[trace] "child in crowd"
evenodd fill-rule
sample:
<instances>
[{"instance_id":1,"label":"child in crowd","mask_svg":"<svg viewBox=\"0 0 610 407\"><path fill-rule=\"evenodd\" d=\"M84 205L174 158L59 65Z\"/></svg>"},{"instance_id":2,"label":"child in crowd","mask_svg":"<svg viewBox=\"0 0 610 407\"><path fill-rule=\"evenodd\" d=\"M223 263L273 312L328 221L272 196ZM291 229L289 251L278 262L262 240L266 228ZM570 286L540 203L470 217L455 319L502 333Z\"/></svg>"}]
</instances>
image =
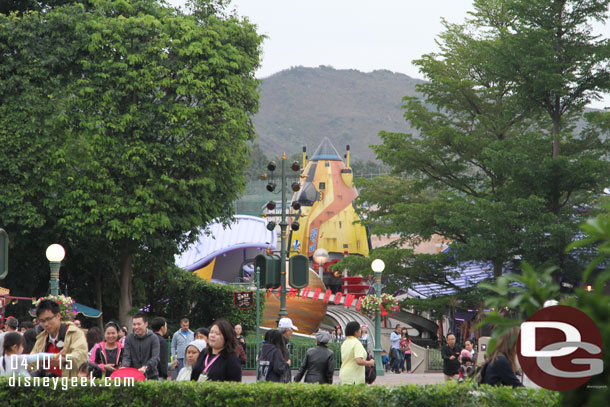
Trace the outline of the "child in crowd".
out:
<instances>
[{"instance_id":1,"label":"child in crowd","mask_svg":"<svg viewBox=\"0 0 610 407\"><path fill-rule=\"evenodd\" d=\"M459 359L461 364L459 370L459 377L458 381L462 381L468 378L474 372L473 361L472 362L473 357L472 353L466 349L463 349L460 354Z\"/></svg>"},{"instance_id":2,"label":"child in crowd","mask_svg":"<svg viewBox=\"0 0 610 407\"><path fill-rule=\"evenodd\" d=\"M102 379L102 371L100 367L96 364L91 362L84 362L79 368L78 377L80 378L84 377L96 379Z\"/></svg>"},{"instance_id":3,"label":"child in crowd","mask_svg":"<svg viewBox=\"0 0 610 407\"><path fill-rule=\"evenodd\" d=\"M18 376L31 377L27 368L29 364L38 364L40 368L51 363L51 361L56 361L60 358L60 353L41 353L26 355L22 355L25 344L25 338L20 334L16 332L5 333L3 345L4 356L0 357L0 376L10 376L14 375Z\"/></svg>"},{"instance_id":4,"label":"child in crowd","mask_svg":"<svg viewBox=\"0 0 610 407\"><path fill-rule=\"evenodd\" d=\"M194 338L195 340L200 339L204 340L206 343L207 345L209 334L209 329L205 328L198 328L194 333Z\"/></svg>"},{"instance_id":5,"label":"child in crowd","mask_svg":"<svg viewBox=\"0 0 610 407\"><path fill-rule=\"evenodd\" d=\"M386 370L386 373L389 369L389 365L390 363L389 358L385 350L382 350L381 357L385 372Z\"/></svg>"}]
</instances>

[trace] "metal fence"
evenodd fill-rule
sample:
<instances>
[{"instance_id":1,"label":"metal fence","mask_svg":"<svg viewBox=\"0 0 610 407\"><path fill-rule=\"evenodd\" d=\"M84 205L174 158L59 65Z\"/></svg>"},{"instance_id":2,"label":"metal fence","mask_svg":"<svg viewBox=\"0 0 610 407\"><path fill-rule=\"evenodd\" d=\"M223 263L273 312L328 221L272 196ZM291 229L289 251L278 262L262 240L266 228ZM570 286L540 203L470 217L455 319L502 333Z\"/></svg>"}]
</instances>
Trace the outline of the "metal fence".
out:
<instances>
[{"instance_id":1,"label":"metal fence","mask_svg":"<svg viewBox=\"0 0 610 407\"><path fill-rule=\"evenodd\" d=\"M316 339L296 339L292 338L290 342L289 350L290 354L290 365L291 369L296 370L300 368L308 348L316 346ZM246 364L242 370L256 370L256 357L258 354L258 350L256 346L256 337L248 337L246 340ZM332 350L335 354L335 370L341 369L341 346L342 340L334 340L328 344L328 349ZM172 356L172 341L170 337L167 341L168 361ZM361 340L363 346L368 352L367 341ZM441 370L443 363L441 359Z\"/></svg>"},{"instance_id":2,"label":"metal fence","mask_svg":"<svg viewBox=\"0 0 610 407\"><path fill-rule=\"evenodd\" d=\"M442 371L443 369L443 362L441 354L441 351L437 349L430 349L429 347L428 352L428 362L427 371L438 371L438 370Z\"/></svg>"},{"instance_id":3,"label":"metal fence","mask_svg":"<svg viewBox=\"0 0 610 407\"><path fill-rule=\"evenodd\" d=\"M291 369L295 370L299 369L308 349L316 345L315 340L309 341L300 339L298 340L290 340L289 355L291 363ZM255 342L246 341L246 357L247 361L245 366L243 366L243 370L256 370L257 368L256 357L258 353L258 350ZM328 344L328 348L334 352L335 356L335 370L339 370L341 365L341 351L340 353L341 343L333 342Z\"/></svg>"},{"instance_id":4,"label":"metal fence","mask_svg":"<svg viewBox=\"0 0 610 407\"><path fill-rule=\"evenodd\" d=\"M316 345L315 339L296 339L292 338L290 342L289 351L291 363L291 369L298 370L300 367L308 349ZM257 365L256 358L258 354L258 351L255 337L248 337L246 340L246 346L245 350L246 356L246 363L242 370L257 370ZM334 352L335 356L335 370L339 370L341 366L341 340L334 340L328 344L328 348ZM168 341L168 360L171 360L171 337ZM361 341L366 350L367 348L367 341ZM442 367L442 359L441 361L441 369Z\"/></svg>"}]
</instances>

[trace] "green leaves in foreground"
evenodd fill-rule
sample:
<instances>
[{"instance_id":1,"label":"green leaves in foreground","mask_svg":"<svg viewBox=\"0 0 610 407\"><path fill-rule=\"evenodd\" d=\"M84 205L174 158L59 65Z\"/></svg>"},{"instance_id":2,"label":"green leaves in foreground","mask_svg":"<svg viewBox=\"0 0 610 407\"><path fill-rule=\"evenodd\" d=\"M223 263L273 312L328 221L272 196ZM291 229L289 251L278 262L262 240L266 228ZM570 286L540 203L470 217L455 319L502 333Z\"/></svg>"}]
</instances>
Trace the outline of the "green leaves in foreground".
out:
<instances>
[{"instance_id":1,"label":"green leaves in foreground","mask_svg":"<svg viewBox=\"0 0 610 407\"><path fill-rule=\"evenodd\" d=\"M556 270L555 266L541 271L537 271L525 261L522 266L522 274L506 274L496 279L495 284L485 283L479 284L479 288L494 293L485 299L485 304L492 309L477 326L491 325L495 327L489 347L493 349L498 338L510 331L513 327L518 326L534 313L543 307L544 302L551 299L557 299L559 292L559 285L553 281L552 273Z\"/></svg>"},{"instance_id":2,"label":"green leaves in foreground","mask_svg":"<svg viewBox=\"0 0 610 407\"><path fill-rule=\"evenodd\" d=\"M389 387L360 385L347 386L295 383L291 384L269 383L248 384L226 383L156 382L137 382L134 387L70 387L66 390L41 387L20 388L10 387L7 379L3 377L0 381L0 397L7 407L28 405L45 406L61 405L67 407L87 405L104 406L121 406L126 404L131 406L184 407L200 406L215 407L278 407L282 406L301 407L353 407L357 406L376 407L511 407L531 406L542 407L557 407L560 393L533 389L483 386L477 387L465 383L459 384L454 382L445 384L421 386L410 385Z\"/></svg>"}]
</instances>

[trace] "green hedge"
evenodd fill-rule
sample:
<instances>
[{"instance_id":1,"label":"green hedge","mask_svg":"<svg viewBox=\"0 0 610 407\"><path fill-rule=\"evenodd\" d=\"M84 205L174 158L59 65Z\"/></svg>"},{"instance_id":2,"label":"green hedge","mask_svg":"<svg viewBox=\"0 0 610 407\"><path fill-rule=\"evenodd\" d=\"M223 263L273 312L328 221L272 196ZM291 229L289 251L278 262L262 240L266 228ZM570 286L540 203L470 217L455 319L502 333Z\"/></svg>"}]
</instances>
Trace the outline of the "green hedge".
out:
<instances>
[{"instance_id":1,"label":"green hedge","mask_svg":"<svg viewBox=\"0 0 610 407\"><path fill-rule=\"evenodd\" d=\"M240 323L247 334L256 330L256 306L246 310L242 310L235 307L233 303L233 291L243 291L237 287L207 282L194 274L175 267L167 270L163 278L158 281L148 293L149 312L151 316L163 316L168 319L169 337L180 328L180 319L187 316L190 320L190 328L194 330L201 327L209 327L212 322L219 318L225 318L234 325ZM266 296L261 292L260 298L261 318L263 314L264 305Z\"/></svg>"},{"instance_id":2,"label":"green hedge","mask_svg":"<svg viewBox=\"0 0 610 407\"><path fill-rule=\"evenodd\" d=\"M469 385L453 383L424 386L411 385L390 387L361 385L355 386L262 383L257 384L167 382L140 382L131 387L72 387L65 391L39 387L35 388L10 387L7 379L1 379L0 384L0 398L3 406L69 407L74 406L84 406L191 407L195 406L216 407L248 407L252 406L269 407L281 406L300 407L324 406L341 407L394 407L515 407L519 406L554 407L559 405L559 393L541 390L483 386L476 388Z\"/></svg>"}]
</instances>

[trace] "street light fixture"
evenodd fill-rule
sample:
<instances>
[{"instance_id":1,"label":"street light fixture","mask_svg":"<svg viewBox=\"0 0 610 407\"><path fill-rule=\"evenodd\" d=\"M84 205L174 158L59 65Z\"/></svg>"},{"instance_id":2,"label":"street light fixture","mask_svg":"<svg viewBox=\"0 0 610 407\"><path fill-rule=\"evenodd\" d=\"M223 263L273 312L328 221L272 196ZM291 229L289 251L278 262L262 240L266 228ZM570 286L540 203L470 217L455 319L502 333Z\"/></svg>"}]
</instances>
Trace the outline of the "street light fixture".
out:
<instances>
[{"instance_id":1,"label":"street light fixture","mask_svg":"<svg viewBox=\"0 0 610 407\"><path fill-rule=\"evenodd\" d=\"M323 265L329 260L329 256L328 252L324 249L322 248L318 248L314 253L313 258L315 262L319 264L319 276L322 281L323 281Z\"/></svg>"},{"instance_id":2,"label":"street light fixture","mask_svg":"<svg viewBox=\"0 0 610 407\"><path fill-rule=\"evenodd\" d=\"M287 173L286 153L283 153L281 160L280 182L279 185L269 180L266 189L270 192L274 192L277 186L281 188L281 220L279 224L281 232L280 267L280 308L278 318L279 319L288 315L286 307L286 268L287 248L286 248L288 236L287 231L288 226L287 217L292 216L286 213L286 197L287 187L286 183ZM272 172L278 169L278 165L272 161L267 165L267 169ZM291 225L291 230L298 230L300 226L298 222L298 214ZM290 168L296 172L300 170L300 166L298 162L294 162ZM296 182L291 185L293 191L297 192L300 188L300 184ZM269 222L266 229L273 230L276 226L276 222Z\"/></svg>"},{"instance_id":3,"label":"street light fixture","mask_svg":"<svg viewBox=\"0 0 610 407\"><path fill-rule=\"evenodd\" d=\"M381 325L380 310L377 310L375 314L375 341L374 356L376 367L376 372L378 376L383 376L385 372L381 358ZM383 260L379 259L375 259L371 264L371 268L374 272L375 284L375 292L377 297L381 299L381 277L382 273L385 268L385 264Z\"/></svg>"},{"instance_id":4,"label":"street light fixture","mask_svg":"<svg viewBox=\"0 0 610 407\"><path fill-rule=\"evenodd\" d=\"M58 282L59 284L59 273L61 262L65 257L65 250L61 245L57 244L52 244L47 248L46 252L46 256L50 264L50 294L54 296L59 296Z\"/></svg>"}]
</instances>

